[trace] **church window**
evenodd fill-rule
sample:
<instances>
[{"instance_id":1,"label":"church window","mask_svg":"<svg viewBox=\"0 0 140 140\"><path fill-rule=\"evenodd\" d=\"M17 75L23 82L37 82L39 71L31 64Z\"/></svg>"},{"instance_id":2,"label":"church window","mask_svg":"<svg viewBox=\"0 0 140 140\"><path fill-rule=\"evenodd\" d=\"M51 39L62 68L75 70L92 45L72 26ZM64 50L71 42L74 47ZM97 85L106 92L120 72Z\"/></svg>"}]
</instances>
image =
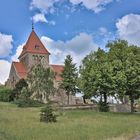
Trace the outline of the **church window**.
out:
<instances>
[{"instance_id":1,"label":"church window","mask_svg":"<svg viewBox=\"0 0 140 140\"><path fill-rule=\"evenodd\" d=\"M40 46L39 45L35 45L35 49L38 50L40 49Z\"/></svg>"}]
</instances>

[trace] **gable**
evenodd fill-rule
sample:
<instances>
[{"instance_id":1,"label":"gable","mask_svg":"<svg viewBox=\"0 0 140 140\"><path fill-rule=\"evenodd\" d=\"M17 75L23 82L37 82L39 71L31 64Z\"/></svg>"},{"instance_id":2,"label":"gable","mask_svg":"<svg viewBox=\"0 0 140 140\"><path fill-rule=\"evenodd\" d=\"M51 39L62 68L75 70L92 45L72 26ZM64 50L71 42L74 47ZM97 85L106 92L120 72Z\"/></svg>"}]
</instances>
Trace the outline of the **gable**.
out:
<instances>
[{"instance_id":1,"label":"gable","mask_svg":"<svg viewBox=\"0 0 140 140\"><path fill-rule=\"evenodd\" d=\"M23 48L22 52L19 57L19 58L24 55L24 54L28 52L28 53L43 54L48 54L49 55L50 54L41 41L37 35L34 31L32 31L24 47Z\"/></svg>"}]
</instances>

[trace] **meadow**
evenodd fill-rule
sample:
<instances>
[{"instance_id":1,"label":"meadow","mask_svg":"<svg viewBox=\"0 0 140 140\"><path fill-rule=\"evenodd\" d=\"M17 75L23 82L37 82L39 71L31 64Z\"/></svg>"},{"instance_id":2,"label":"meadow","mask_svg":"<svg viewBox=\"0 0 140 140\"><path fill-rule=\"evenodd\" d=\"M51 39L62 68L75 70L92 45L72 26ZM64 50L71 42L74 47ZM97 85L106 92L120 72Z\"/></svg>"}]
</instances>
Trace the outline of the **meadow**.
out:
<instances>
[{"instance_id":1,"label":"meadow","mask_svg":"<svg viewBox=\"0 0 140 140\"><path fill-rule=\"evenodd\" d=\"M91 110L75 110L67 111L63 112L61 116L58 117L58 121L55 123L48 123L50 124L44 123L39 121L40 113L40 108L18 108L16 105L8 103L4 103L0 102L0 140L127 140L131 139L134 135L140 134L140 116L139 114L117 113L105 113L95 112Z\"/></svg>"}]
</instances>

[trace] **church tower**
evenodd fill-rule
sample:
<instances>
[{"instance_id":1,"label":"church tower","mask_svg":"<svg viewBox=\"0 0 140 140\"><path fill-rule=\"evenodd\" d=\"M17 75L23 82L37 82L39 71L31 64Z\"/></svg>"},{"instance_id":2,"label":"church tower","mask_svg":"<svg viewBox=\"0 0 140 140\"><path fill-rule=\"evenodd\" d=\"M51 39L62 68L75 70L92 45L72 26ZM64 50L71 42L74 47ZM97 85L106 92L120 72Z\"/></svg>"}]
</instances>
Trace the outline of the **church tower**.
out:
<instances>
[{"instance_id":1,"label":"church tower","mask_svg":"<svg viewBox=\"0 0 140 140\"><path fill-rule=\"evenodd\" d=\"M37 35L33 29L24 47L23 48L22 52L19 57L20 62L22 62L26 68L28 72L29 72L32 67L33 66L38 63L43 59L49 64L49 57L50 53L48 51L42 43Z\"/></svg>"}]
</instances>

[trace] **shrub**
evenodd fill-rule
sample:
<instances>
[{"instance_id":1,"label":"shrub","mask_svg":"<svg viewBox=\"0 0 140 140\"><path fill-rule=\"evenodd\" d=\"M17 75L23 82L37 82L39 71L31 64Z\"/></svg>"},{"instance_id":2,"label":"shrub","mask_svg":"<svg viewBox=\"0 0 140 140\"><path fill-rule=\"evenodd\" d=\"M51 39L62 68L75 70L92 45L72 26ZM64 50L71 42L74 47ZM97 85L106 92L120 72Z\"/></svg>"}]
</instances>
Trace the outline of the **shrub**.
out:
<instances>
[{"instance_id":1,"label":"shrub","mask_svg":"<svg viewBox=\"0 0 140 140\"><path fill-rule=\"evenodd\" d=\"M17 104L18 107L40 107L44 105L44 104L36 100L28 99L19 99L13 102L16 104Z\"/></svg>"},{"instance_id":2,"label":"shrub","mask_svg":"<svg viewBox=\"0 0 140 140\"><path fill-rule=\"evenodd\" d=\"M9 102L13 100L12 96L13 90L9 88L2 86L4 87L0 87L0 101L7 102Z\"/></svg>"},{"instance_id":3,"label":"shrub","mask_svg":"<svg viewBox=\"0 0 140 140\"><path fill-rule=\"evenodd\" d=\"M107 103L100 101L98 105L99 107L99 111L102 112L109 112L109 107L108 103Z\"/></svg>"},{"instance_id":4,"label":"shrub","mask_svg":"<svg viewBox=\"0 0 140 140\"><path fill-rule=\"evenodd\" d=\"M28 85L25 79L20 79L16 84L14 90L13 91L13 95L15 99L19 99L21 95L23 90L28 88Z\"/></svg>"},{"instance_id":5,"label":"shrub","mask_svg":"<svg viewBox=\"0 0 140 140\"><path fill-rule=\"evenodd\" d=\"M47 123L52 122L56 122L56 117L58 117L54 114L54 110L53 110L51 105L49 104L47 104L46 107L45 107L41 109L40 120L42 122L46 122Z\"/></svg>"}]
</instances>

